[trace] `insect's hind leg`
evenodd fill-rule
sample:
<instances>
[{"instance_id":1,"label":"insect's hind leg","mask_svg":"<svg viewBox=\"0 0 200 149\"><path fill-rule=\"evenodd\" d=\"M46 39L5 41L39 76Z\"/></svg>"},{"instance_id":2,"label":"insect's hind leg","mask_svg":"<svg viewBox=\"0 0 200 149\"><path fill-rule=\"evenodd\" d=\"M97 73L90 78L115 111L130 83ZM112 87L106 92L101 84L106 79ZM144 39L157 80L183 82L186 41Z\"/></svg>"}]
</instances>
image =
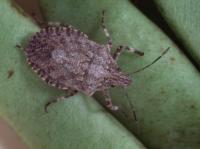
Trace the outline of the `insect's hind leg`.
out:
<instances>
[{"instance_id":1,"label":"insect's hind leg","mask_svg":"<svg viewBox=\"0 0 200 149\"><path fill-rule=\"evenodd\" d=\"M75 90L69 90L69 94L65 96L60 97L50 101L45 104L44 109L47 114L48 111L48 107L53 104L60 101L64 100L76 94L78 92Z\"/></svg>"},{"instance_id":2,"label":"insect's hind leg","mask_svg":"<svg viewBox=\"0 0 200 149\"><path fill-rule=\"evenodd\" d=\"M110 51L112 47L112 39L106 27L105 22L105 10L103 10L102 13L101 25L105 34L105 35L107 38L107 45Z\"/></svg>"},{"instance_id":3,"label":"insect's hind leg","mask_svg":"<svg viewBox=\"0 0 200 149\"><path fill-rule=\"evenodd\" d=\"M144 53L134 48L133 48L126 46L120 45L113 54L113 59L118 60L119 57L124 50L127 50L132 53L138 54L139 56L143 56L144 54Z\"/></svg>"},{"instance_id":4,"label":"insect's hind leg","mask_svg":"<svg viewBox=\"0 0 200 149\"><path fill-rule=\"evenodd\" d=\"M112 104L112 101L108 90L103 90L102 92L105 98L106 103L106 107L111 110L113 111L117 111L119 108L119 107Z\"/></svg>"}]
</instances>

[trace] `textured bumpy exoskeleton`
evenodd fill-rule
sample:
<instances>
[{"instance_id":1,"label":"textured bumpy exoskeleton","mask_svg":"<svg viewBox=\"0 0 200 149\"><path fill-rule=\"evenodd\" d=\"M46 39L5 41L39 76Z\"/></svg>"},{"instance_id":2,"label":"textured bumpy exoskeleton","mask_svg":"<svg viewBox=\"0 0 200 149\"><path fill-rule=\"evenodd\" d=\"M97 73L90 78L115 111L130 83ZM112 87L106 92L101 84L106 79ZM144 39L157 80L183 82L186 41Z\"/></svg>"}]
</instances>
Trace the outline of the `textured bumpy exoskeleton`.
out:
<instances>
[{"instance_id":1,"label":"textured bumpy exoskeleton","mask_svg":"<svg viewBox=\"0 0 200 149\"><path fill-rule=\"evenodd\" d=\"M133 48L126 46L120 45L113 54L111 54L112 42L110 35L105 25L104 20L104 12L103 10L102 21L102 27L104 31L107 38L107 43L104 45L99 44L89 39L87 35L77 30L71 26L63 25L48 25L32 36L27 46L24 50L27 57L27 61L31 66L34 71L44 80L50 85L58 88L64 90L66 90L72 95L78 91L82 92L89 96L93 95L97 91L101 91L105 97L106 102L106 106L111 110L118 110L118 106L113 105L108 90L111 87L125 87L131 84L131 78L125 73L121 72L116 62L122 51L126 49L131 52L136 54L143 55L143 53ZM59 98L48 102L45 106L45 110L47 110L47 107L51 104L65 98Z\"/></svg>"}]
</instances>

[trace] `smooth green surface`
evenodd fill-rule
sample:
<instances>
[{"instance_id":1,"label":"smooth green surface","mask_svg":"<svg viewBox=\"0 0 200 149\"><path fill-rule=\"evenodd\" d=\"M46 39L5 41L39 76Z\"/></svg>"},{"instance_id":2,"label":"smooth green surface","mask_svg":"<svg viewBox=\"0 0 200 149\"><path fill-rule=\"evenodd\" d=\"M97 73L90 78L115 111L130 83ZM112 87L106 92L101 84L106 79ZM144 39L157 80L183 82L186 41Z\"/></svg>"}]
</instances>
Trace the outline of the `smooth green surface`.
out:
<instances>
[{"instance_id":1,"label":"smooth green surface","mask_svg":"<svg viewBox=\"0 0 200 149\"><path fill-rule=\"evenodd\" d=\"M133 118L130 107L126 98L124 91L119 89L113 90L112 94L113 102L127 110L128 118L118 112L114 113L129 129L133 131L146 146L153 149L155 148L164 149L196 149L200 148L200 144L199 140L200 136L200 78L199 73L179 49L153 24L147 19L127 0L120 0L116 1L110 0L84 0L58 0L56 1L42 0L42 8L47 20L52 21L58 21L64 23L70 24L83 31L89 34L90 38L101 43L105 43L105 37L100 26L100 13L104 8L106 11L106 23L113 39L114 45L123 44L135 47L141 49L145 52L145 56L141 58L128 53L124 53L119 62L122 67L122 69L127 71L136 70L149 63L159 56L164 49L170 46L170 51L158 62L144 71L137 74L133 77L133 83L127 90L130 99L134 105L137 114L138 122L136 123Z\"/></svg>"},{"instance_id":2,"label":"smooth green surface","mask_svg":"<svg viewBox=\"0 0 200 149\"><path fill-rule=\"evenodd\" d=\"M200 15L200 1L198 0L155 0L161 13L169 24L171 28L174 32L179 38L182 42L183 45L185 45L188 51L193 57L196 62L200 65Z\"/></svg>"},{"instance_id":3,"label":"smooth green surface","mask_svg":"<svg viewBox=\"0 0 200 149\"><path fill-rule=\"evenodd\" d=\"M44 106L47 101L53 98L63 95L63 92L57 90L57 89L50 87L37 76L26 63L24 52L16 48L16 44L24 43L30 35L39 30L30 20L19 13L8 0L0 0L0 8L1 12L0 17L0 80L0 116L8 122L22 138L25 143L32 149L111 149L142 149L144 148L130 132L125 128L108 113L93 99L79 94L64 101L51 106L48 114L44 112ZM10 71L14 71L14 74L9 78L8 76Z\"/></svg>"}]
</instances>

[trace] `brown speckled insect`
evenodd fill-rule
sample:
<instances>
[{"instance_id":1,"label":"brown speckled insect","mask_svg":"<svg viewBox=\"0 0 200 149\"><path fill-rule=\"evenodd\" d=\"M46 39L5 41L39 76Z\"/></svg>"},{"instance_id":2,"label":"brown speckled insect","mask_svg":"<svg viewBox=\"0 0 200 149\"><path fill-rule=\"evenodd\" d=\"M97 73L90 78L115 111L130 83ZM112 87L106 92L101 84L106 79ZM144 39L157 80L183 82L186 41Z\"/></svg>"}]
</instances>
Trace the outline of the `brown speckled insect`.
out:
<instances>
[{"instance_id":1,"label":"brown speckled insect","mask_svg":"<svg viewBox=\"0 0 200 149\"><path fill-rule=\"evenodd\" d=\"M141 52L133 48L129 48L128 46L119 46L113 54L110 53L112 46L112 41L104 23L104 12L103 10L102 21L102 26L108 41L105 45L99 44L89 39L87 35L75 29L71 26L61 25L48 25L47 27L43 28L39 32L32 36L27 46L24 50L27 57L27 61L35 72L45 81L50 85L69 92L71 97L78 91L82 92L87 95L91 96L97 91L101 91L105 97L106 105L110 110L118 110L118 106L113 105L108 91L109 87L125 87L131 84L131 78L126 74L120 71L119 67L116 62L122 51L126 49L131 52L138 54L142 56L144 52ZM56 102L61 99L67 99L65 98L59 98L49 102L45 105L45 109L47 112L47 107L51 104Z\"/></svg>"}]
</instances>

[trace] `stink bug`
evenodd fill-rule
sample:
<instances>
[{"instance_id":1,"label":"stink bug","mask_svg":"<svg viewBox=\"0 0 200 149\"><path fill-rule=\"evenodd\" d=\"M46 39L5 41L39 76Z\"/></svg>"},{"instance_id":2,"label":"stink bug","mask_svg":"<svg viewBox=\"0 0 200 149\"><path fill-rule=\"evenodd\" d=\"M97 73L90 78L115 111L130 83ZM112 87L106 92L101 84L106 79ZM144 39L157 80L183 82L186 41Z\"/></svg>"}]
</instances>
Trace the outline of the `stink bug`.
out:
<instances>
[{"instance_id":1,"label":"stink bug","mask_svg":"<svg viewBox=\"0 0 200 149\"><path fill-rule=\"evenodd\" d=\"M28 63L35 72L45 81L50 85L58 88L63 90L67 90L72 95L79 91L91 97L96 91L101 91L105 97L106 105L110 110L117 110L120 108L112 104L111 98L109 94L108 89L112 87L125 87L131 84L131 80L130 75L121 72L117 63L118 58L123 51L127 50L132 53L135 53L143 57L144 53L134 48L131 48L127 46L120 45L113 54L111 54L112 40L104 22L104 10L102 16L101 25L107 38L107 43L102 45L90 40L86 34L78 30L71 26L66 25L50 24L43 28L32 36L29 41L27 47L24 48ZM58 98L49 102L45 105L45 109L47 112L47 107L51 104L61 99L62 98Z\"/></svg>"}]
</instances>

